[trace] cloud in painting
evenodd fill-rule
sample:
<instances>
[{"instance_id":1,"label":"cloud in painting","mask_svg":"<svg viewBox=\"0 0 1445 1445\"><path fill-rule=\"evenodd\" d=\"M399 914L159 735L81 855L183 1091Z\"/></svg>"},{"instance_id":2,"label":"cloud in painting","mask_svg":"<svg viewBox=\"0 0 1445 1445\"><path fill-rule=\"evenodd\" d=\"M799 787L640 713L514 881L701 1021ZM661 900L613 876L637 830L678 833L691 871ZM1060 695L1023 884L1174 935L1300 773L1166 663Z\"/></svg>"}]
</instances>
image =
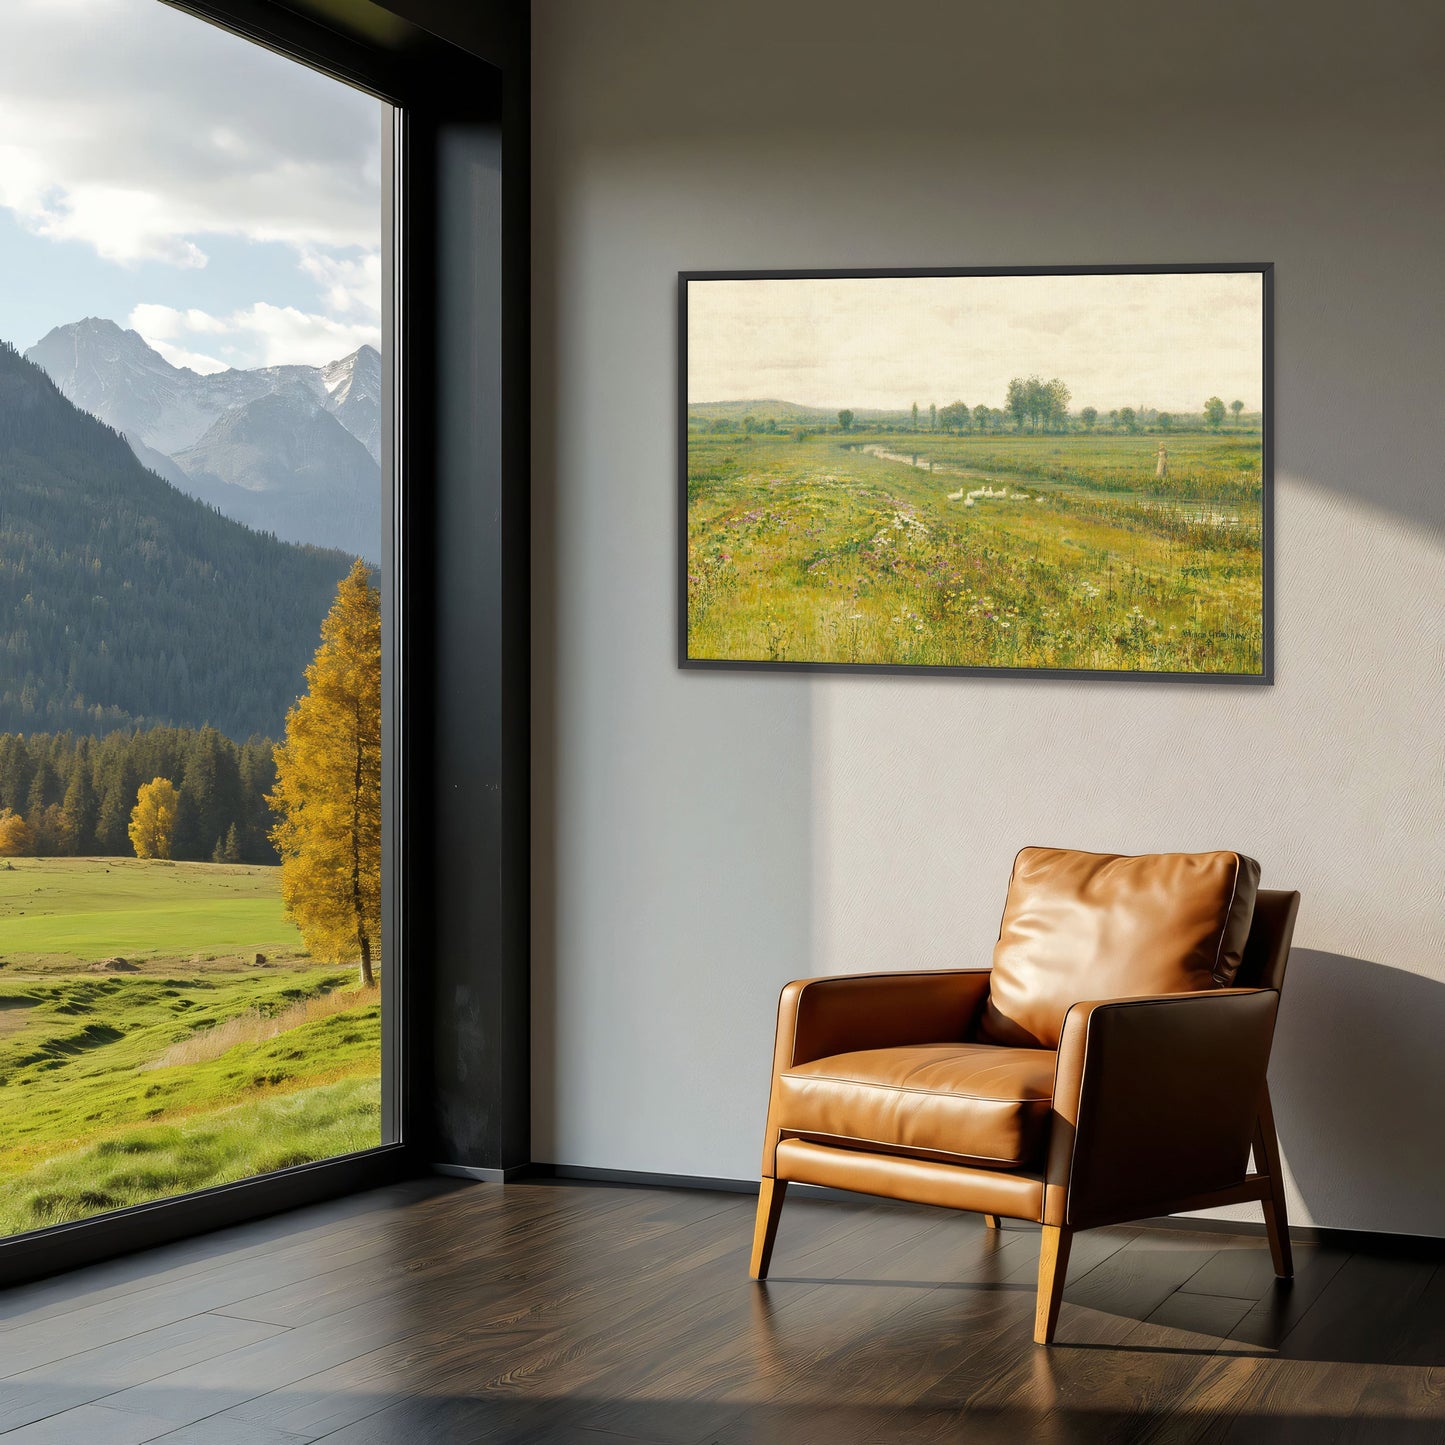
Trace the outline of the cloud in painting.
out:
<instances>
[{"instance_id":1,"label":"cloud in painting","mask_svg":"<svg viewBox=\"0 0 1445 1445\"><path fill-rule=\"evenodd\" d=\"M913 402L1002 406L1010 377L1035 374L1063 379L1072 391L1072 405L1106 409L1128 405L1198 412L1211 394L1240 399L1252 410L1262 405L1262 283L1258 272L1161 275L1004 277L939 277L691 282L688 293L688 398L694 402L767 398L823 407L907 409Z\"/></svg>"}]
</instances>

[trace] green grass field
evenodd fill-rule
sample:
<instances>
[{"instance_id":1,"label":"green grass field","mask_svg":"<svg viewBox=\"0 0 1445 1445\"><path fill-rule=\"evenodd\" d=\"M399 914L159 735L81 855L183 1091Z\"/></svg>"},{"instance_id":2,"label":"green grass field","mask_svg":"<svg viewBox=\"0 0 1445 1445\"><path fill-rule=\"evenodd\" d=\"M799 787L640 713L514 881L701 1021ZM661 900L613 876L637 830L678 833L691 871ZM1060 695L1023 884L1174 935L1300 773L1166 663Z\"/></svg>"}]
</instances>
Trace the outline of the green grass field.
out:
<instances>
[{"instance_id":1,"label":"green grass field","mask_svg":"<svg viewBox=\"0 0 1445 1445\"><path fill-rule=\"evenodd\" d=\"M18 859L0 869L0 1053L0 1234L34 1228L379 1143L380 1002L378 992L358 990L355 969L318 965L305 956L299 933L283 917L275 868L101 859ZM119 956L135 971L113 972L96 963Z\"/></svg>"},{"instance_id":2,"label":"green grass field","mask_svg":"<svg viewBox=\"0 0 1445 1445\"><path fill-rule=\"evenodd\" d=\"M1200 673L1259 674L1262 664L1261 450L1258 435L1194 433L1161 436L1057 435L827 434L805 437L693 433L688 443L689 653L694 658ZM1168 446L1168 475L1155 476L1159 441Z\"/></svg>"},{"instance_id":3,"label":"green grass field","mask_svg":"<svg viewBox=\"0 0 1445 1445\"><path fill-rule=\"evenodd\" d=\"M13 965L56 961L66 966L117 956L138 960L264 953L278 958L299 956L303 947L298 930L282 916L275 868L130 859L47 858L9 860L9 868L0 863L0 958Z\"/></svg>"}]
</instances>

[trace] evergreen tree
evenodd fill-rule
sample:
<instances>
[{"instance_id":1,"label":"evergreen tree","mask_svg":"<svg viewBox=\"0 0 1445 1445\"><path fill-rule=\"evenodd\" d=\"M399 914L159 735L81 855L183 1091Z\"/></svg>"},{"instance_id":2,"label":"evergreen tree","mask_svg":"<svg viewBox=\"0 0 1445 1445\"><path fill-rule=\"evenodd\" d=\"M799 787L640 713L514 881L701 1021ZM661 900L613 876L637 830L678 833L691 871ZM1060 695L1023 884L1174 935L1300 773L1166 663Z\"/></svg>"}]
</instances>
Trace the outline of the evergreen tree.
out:
<instances>
[{"instance_id":1,"label":"evergreen tree","mask_svg":"<svg viewBox=\"0 0 1445 1445\"><path fill-rule=\"evenodd\" d=\"M71 855L92 853L95 843L95 832L98 815L98 805L92 780L87 749L77 756L62 803L62 837L65 853Z\"/></svg>"},{"instance_id":2,"label":"evergreen tree","mask_svg":"<svg viewBox=\"0 0 1445 1445\"><path fill-rule=\"evenodd\" d=\"M37 857L50 857L62 855L65 850L63 817L60 805L53 803L34 809L27 819L30 841L29 853Z\"/></svg>"},{"instance_id":3,"label":"evergreen tree","mask_svg":"<svg viewBox=\"0 0 1445 1445\"><path fill-rule=\"evenodd\" d=\"M201 856L201 840L223 839L228 827L237 821L241 813L240 778L235 746L214 728L207 726L189 738L183 748L185 758L180 789L183 801L189 797L192 801L190 815L193 819L195 856ZM183 851L177 856L191 856Z\"/></svg>"},{"instance_id":4,"label":"evergreen tree","mask_svg":"<svg viewBox=\"0 0 1445 1445\"><path fill-rule=\"evenodd\" d=\"M273 820L265 797L276 785L275 745L268 739L253 736L239 749L238 760L242 805L240 823L242 860L251 863L273 864L279 860L270 835Z\"/></svg>"},{"instance_id":5,"label":"evergreen tree","mask_svg":"<svg viewBox=\"0 0 1445 1445\"><path fill-rule=\"evenodd\" d=\"M97 849L105 855L118 856L125 853L129 846L128 828L131 810L138 791L142 770L139 765L139 735L114 734L103 741L106 745L128 739L132 747L119 746L109 749L97 771L97 778L105 780L101 783L102 799L97 824Z\"/></svg>"},{"instance_id":6,"label":"evergreen tree","mask_svg":"<svg viewBox=\"0 0 1445 1445\"><path fill-rule=\"evenodd\" d=\"M196 796L183 786L177 792L176 807L172 837L172 857L179 859L196 860L210 857L211 847L201 826Z\"/></svg>"},{"instance_id":7,"label":"evergreen tree","mask_svg":"<svg viewBox=\"0 0 1445 1445\"><path fill-rule=\"evenodd\" d=\"M5 734L0 740L0 806L16 814L22 814L27 806L32 770L25 738L18 734Z\"/></svg>"},{"instance_id":8,"label":"evergreen tree","mask_svg":"<svg viewBox=\"0 0 1445 1445\"><path fill-rule=\"evenodd\" d=\"M315 957L327 959L358 958L362 986L374 983L373 958L379 947L381 914L381 634L380 597L360 559L338 588L336 601L322 625L320 646L306 673L308 690L287 713L285 740L275 751L276 784L268 799L278 819L271 835L281 858L282 901Z\"/></svg>"},{"instance_id":9,"label":"evergreen tree","mask_svg":"<svg viewBox=\"0 0 1445 1445\"><path fill-rule=\"evenodd\" d=\"M50 761L42 739L32 739L33 751L37 762L28 793L26 812L28 818L43 812L50 805L61 801L63 790L56 770Z\"/></svg>"}]
</instances>

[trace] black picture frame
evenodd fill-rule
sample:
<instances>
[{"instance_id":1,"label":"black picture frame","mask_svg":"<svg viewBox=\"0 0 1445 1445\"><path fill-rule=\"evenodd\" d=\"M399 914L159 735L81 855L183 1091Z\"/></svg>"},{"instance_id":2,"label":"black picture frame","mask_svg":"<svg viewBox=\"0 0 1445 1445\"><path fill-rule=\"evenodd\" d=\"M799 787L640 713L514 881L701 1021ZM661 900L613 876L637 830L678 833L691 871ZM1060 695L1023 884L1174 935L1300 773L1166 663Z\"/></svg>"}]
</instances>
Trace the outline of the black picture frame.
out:
<instances>
[{"instance_id":1,"label":"black picture frame","mask_svg":"<svg viewBox=\"0 0 1445 1445\"><path fill-rule=\"evenodd\" d=\"M1080 680L1114 682L1270 686L1275 682L1274 445L1274 264L1270 262L1091 264L1020 266L691 270L678 272L677 308L678 350L676 414L677 472L677 614L676 623L677 665L681 670L837 674L872 674L926 678L944 676L1000 678L1018 680ZM688 405L688 287L693 282L767 280L826 280L970 277L1026 277L1226 274L1255 273L1261 277L1262 339L1261 372L1261 670L1256 673L1196 672L844 662L825 661L703 658L689 656L688 581Z\"/></svg>"}]
</instances>

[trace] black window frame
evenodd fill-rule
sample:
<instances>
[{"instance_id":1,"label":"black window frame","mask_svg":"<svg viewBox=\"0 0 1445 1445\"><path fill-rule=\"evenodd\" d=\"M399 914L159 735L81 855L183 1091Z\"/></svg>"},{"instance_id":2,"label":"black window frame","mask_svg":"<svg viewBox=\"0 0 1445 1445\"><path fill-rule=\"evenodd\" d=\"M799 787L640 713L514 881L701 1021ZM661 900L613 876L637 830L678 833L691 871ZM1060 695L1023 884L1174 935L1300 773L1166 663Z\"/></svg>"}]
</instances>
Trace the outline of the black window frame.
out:
<instances>
[{"instance_id":1,"label":"black window frame","mask_svg":"<svg viewBox=\"0 0 1445 1445\"><path fill-rule=\"evenodd\" d=\"M528 64L526 7L501 1L421 7L404 0L157 0L374 95L396 107L386 166L383 261L390 330L381 449L388 501L384 520L383 625L389 630L384 681L384 795L389 814L383 862L383 1142L378 1147L0 1239L0 1287L438 1169L484 1179L503 1179L529 1160L528 879L529 832L528 318ZM466 29L455 44L403 16L414 7L453 12Z\"/></svg>"}]
</instances>

